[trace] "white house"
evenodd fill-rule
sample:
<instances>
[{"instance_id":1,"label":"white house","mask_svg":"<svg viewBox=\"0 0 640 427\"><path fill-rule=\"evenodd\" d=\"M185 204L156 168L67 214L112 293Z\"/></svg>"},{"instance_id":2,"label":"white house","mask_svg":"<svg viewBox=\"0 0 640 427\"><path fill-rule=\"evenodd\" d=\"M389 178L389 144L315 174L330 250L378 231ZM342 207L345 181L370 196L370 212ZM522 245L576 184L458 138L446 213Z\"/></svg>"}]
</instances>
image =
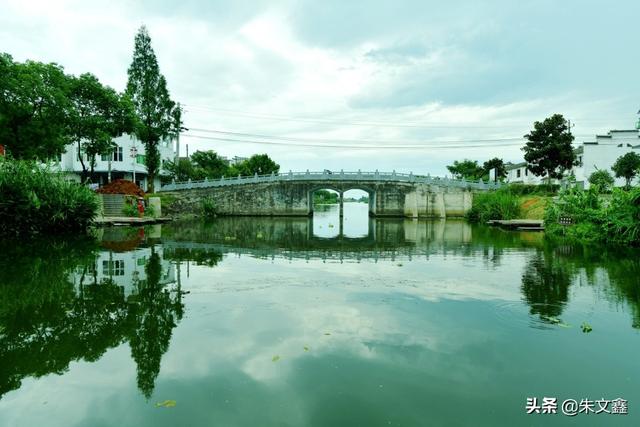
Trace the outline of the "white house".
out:
<instances>
[{"instance_id":1,"label":"white house","mask_svg":"<svg viewBox=\"0 0 640 427\"><path fill-rule=\"evenodd\" d=\"M595 141L583 142L584 153L583 158L582 174L586 181L585 188L588 188L588 177L597 170L607 170L611 175L616 177L611 168L618 158L629 152L634 152L640 155L640 133L638 129L633 130L611 130L605 135L596 135ZM626 181L622 178L615 178L615 186L624 186Z\"/></svg>"},{"instance_id":2,"label":"white house","mask_svg":"<svg viewBox=\"0 0 640 427\"><path fill-rule=\"evenodd\" d=\"M116 146L112 154L99 156L96 159L96 164L94 170L99 185L103 185L114 179L125 179L134 181L146 192L147 186L147 169L145 163L145 145L128 134L114 139ZM78 144L69 144L57 163L57 167L64 172L68 172L70 177L79 181L82 170L82 165L78 157ZM173 160L176 156L172 140L163 140L158 144L161 160L161 165L158 175L155 180L155 188L160 188L160 175L167 174L163 167L166 160ZM82 154L85 165L89 171L90 167L86 154Z\"/></svg>"},{"instance_id":3,"label":"white house","mask_svg":"<svg viewBox=\"0 0 640 427\"><path fill-rule=\"evenodd\" d=\"M615 177L612 167L618 158L629 152L637 152L640 156L640 132L637 128L633 130L611 130L605 135L595 135L595 141L584 141L575 151L579 164L564 174L568 177L573 174L577 185L584 188L589 188L588 177L597 170L606 170ZM526 168L526 162L516 163L506 163L507 174L506 181L510 183L541 184L546 178L536 176ZM622 178L616 178L614 186L624 186L626 181ZM557 179L552 182L558 183Z\"/></svg>"},{"instance_id":4,"label":"white house","mask_svg":"<svg viewBox=\"0 0 640 427\"><path fill-rule=\"evenodd\" d=\"M527 162L513 163L507 162L505 166L507 173L506 181L510 183L519 183L531 185L538 185L546 182L546 176L537 176L530 171L527 167ZM571 169L578 181L582 181L582 173L580 169L583 159L583 147L581 146L574 150L578 161L580 165ZM552 183L555 184L559 184L559 180L553 178ZM569 175L571 171L566 174Z\"/></svg>"}]
</instances>

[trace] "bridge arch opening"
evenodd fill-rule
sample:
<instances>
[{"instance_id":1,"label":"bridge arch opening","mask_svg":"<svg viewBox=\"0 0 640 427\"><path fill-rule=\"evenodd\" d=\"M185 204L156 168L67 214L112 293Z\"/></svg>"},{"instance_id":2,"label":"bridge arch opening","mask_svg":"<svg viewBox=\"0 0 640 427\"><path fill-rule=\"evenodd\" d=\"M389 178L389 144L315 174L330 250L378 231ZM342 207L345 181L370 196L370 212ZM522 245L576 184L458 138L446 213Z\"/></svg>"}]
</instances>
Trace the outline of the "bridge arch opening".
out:
<instances>
[{"instance_id":1,"label":"bridge arch opening","mask_svg":"<svg viewBox=\"0 0 640 427\"><path fill-rule=\"evenodd\" d=\"M375 191L364 188L349 188L327 185L323 185L309 189L309 211L313 221L313 234L318 237L325 238L332 238L340 236L355 238L367 237L370 232L370 223L369 216L375 215Z\"/></svg>"}]
</instances>

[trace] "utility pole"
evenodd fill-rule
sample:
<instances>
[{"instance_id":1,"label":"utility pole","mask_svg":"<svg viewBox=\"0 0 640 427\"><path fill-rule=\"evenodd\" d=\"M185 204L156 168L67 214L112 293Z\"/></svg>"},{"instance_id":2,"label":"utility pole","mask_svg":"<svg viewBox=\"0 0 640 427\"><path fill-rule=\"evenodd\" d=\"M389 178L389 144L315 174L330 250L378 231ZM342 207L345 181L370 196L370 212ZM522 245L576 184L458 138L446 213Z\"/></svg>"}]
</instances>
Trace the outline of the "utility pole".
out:
<instances>
[{"instance_id":1,"label":"utility pole","mask_svg":"<svg viewBox=\"0 0 640 427\"><path fill-rule=\"evenodd\" d=\"M130 155L132 158L132 170L133 182L136 183L136 172L135 170L137 158L137 148L135 145L135 139L133 145L130 150Z\"/></svg>"},{"instance_id":2,"label":"utility pole","mask_svg":"<svg viewBox=\"0 0 640 427\"><path fill-rule=\"evenodd\" d=\"M181 118L182 114L182 108L180 104L181 103L177 103L177 113L175 119L177 122L176 144L176 148L175 163L177 164L179 160L180 154L180 133L183 131L188 131L189 129L183 126L182 127L182 122ZM187 149L187 158L188 156L188 147Z\"/></svg>"},{"instance_id":3,"label":"utility pole","mask_svg":"<svg viewBox=\"0 0 640 427\"><path fill-rule=\"evenodd\" d=\"M571 122L571 120L568 120L568 132L570 136L571 134L571 128L575 126L576 125L572 125Z\"/></svg>"}]
</instances>

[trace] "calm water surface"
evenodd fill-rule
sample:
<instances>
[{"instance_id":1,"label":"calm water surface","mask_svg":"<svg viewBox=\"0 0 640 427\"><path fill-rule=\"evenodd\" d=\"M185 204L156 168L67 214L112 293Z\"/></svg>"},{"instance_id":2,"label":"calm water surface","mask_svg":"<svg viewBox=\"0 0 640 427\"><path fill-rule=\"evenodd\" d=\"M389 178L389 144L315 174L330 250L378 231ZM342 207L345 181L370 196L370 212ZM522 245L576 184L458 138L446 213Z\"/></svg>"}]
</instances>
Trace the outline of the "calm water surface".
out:
<instances>
[{"instance_id":1,"label":"calm water surface","mask_svg":"<svg viewBox=\"0 0 640 427\"><path fill-rule=\"evenodd\" d=\"M539 233L509 233L456 221L369 220L365 204L346 204L344 221L340 222L336 206L317 208L313 219L222 218L209 223L175 223L143 229L113 228L100 231L97 241L85 239L0 243L0 426L395 426L640 425L640 258L634 253L546 245ZM583 414L524 414L527 397L567 399L627 399L629 415ZM583 334L580 325L587 321L594 331Z\"/></svg>"}]
</instances>

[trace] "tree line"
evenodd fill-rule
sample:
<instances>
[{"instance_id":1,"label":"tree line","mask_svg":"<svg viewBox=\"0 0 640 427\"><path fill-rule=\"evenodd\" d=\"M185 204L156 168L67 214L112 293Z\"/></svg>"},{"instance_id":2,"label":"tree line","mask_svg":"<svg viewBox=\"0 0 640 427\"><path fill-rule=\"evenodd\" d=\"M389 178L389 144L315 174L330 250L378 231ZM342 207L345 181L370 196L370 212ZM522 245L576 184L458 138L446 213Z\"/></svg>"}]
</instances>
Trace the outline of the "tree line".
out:
<instances>
[{"instance_id":1,"label":"tree line","mask_svg":"<svg viewBox=\"0 0 640 427\"><path fill-rule=\"evenodd\" d=\"M528 170L538 177L545 177L549 186L552 179L562 179L568 171L579 164L573 145L574 137L571 133L568 121L560 114L555 114L541 121L536 121L528 134L524 135L527 141L522 149ZM503 159L494 158L481 165L477 161L466 159L459 161L454 161L452 165L448 165L447 169L455 178L471 180L487 180L490 169L495 169L495 181L502 180L508 175ZM624 178L626 183L628 189L633 179L640 174L640 156L632 151L619 157L612 167L615 177ZM611 188L614 182L613 176L606 170L598 170L588 177L589 182L605 191Z\"/></svg>"},{"instance_id":2,"label":"tree line","mask_svg":"<svg viewBox=\"0 0 640 427\"><path fill-rule=\"evenodd\" d=\"M280 165L273 160L266 154L256 154L243 161L234 164L230 164L229 160L219 155L213 150L197 151L187 158L180 158L173 161L165 161L164 168L169 174L162 179L168 182L173 181L177 182L190 180L194 181L206 179L219 179L222 177L228 177L262 175L267 175L273 173L278 173L280 169Z\"/></svg>"},{"instance_id":3,"label":"tree line","mask_svg":"<svg viewBox=\"0 0 640 427\"><path fill-rule=\"evenodd\" d=\"M128 71L128 81L125 91L121 93L101 83L97 77L89 72L76 76L65 73L63 67L57 64L34 61L16 62L8 53L0 53L0 141L4 148L12 159L49 161L61 155L68 144L75 144L82 167L82 181L86 182L93 173L97 155L109 155L115 146L114 139L126 133L134 135L145 146L150 192L153 192L153 182L160 166L158 143L162 140L176 136L182 125L182 108L171 99L165 78L160 71L147 29L143 25L135 37L133 59Z\"/></svg>"}]
</instances>

